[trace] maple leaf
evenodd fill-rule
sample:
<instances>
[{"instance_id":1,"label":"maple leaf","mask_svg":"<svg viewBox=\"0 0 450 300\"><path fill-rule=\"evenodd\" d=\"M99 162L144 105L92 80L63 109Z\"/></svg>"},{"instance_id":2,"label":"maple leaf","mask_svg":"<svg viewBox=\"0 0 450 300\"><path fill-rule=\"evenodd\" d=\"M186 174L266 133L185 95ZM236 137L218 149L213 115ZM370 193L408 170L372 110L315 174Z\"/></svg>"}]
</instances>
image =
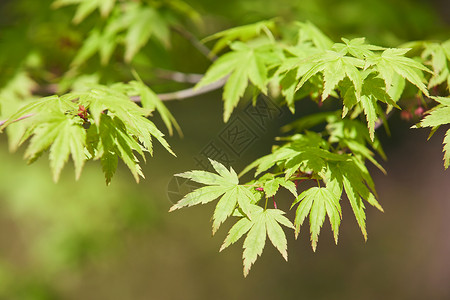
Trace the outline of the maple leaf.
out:
<instances>
[{"instance_id":1,"label":"maple leaf","mask_svg":"<svg viewBox=\"0 0 450 300\"><path fill-rule=\"evenodd\" d=\"M316 250L319 234L322 226L325 220L325 216L328 215L334 235L336 244L338 240L339 227L341 219L341 208L339 202L339 196L330 191L329 189L321 187L312 187L301 193L296 199L292 205L292 207L299 203L296 213L295 221L294 221L296 237L297 237L300 231L300 227L303 223L308 213L310 217L311 244L314 252Z\"/></svg>"},{"instance_id":2,"label":"maple leaf","mask_svg":"<svg viewBox=\"0 0 450 300\"><path fill-rule=\"evenodd\" d=\"M132 2L122 4L120 11L116 9L107 22L106 27L95 27L89 34L86 40L71 63L72 66L78 66L83 63L98 52L100 56L102 65L106 65L110 59L115 49L123 39L125 46L124 60L129 63L133 58L148 41L153 37L167 47L169 44L170 38L169 21L164 14L157 9L151 6ZM97 2L104 0L91 1L79 0L89 4L93 11Z\"/></svg>"},{"instance_id":3,"label":"maple leaf","mask_svg":"<svg viewBox=\"0 0 450 300\"><path fill-rule=\"evenodd\" d=\"M263 32L265 32L271 36L270 30L275 27L275 20L265 20L257 23L240 26L229 29L222 31L216 33L203 39L202 42L205 43L212 40L218 39L211 51L211 54L217 54L221 50L230 44L234 41L239 40L243 42L258 36Z\"/></svg>"},{"instance_id":4,"label":"maple leaf","mask_svg":"<svg viewBox=\"0 0 450 300\"><path fill-rule=\"evenodd\" d=\"M86 17L98 8L102 16L105 17L111 12L115 4L116 0L57 0L53 2L52 7L57 8L64 6L75 4L78 4L78 6L73 19L73 22L77 24L84 20Z\"/></svg>"},{"instance_id":5,"label":"maple leaf","mask_svg":"<svg viewBox=\"0 0 450 300\"><path fill-rule=\"evenodd\" d=\"M169 23L158 10L149 6L137 5L131 7L126 13L123 18L130 22L127 27L127 31L125 37L125 53L124 55L125 61L130 62L136 54L148 41L152 35L153 35L166 46L169 44L170 36Z\"/></svg>"},{"instance_id":6,"label":"maple leaf","mask_svg":"<svg viewBox=\"0 0 450 300\"><path fill-rule=\"evenodd\" d=\"M39 99L24 106L10 116L0 129L4 128L19 119L28 116L27 128L23 133L21 138L22 142L33 136L26 152L26 158L34 162L46 149L50 148L50 165L53 171L54 181L58 180L60 173L70 154L75 162L76 175L77 179L86 159L85 148L90 155L89 159L100 159L107 183L109 184L117 166L118 157L122 159L138 182L140 177L144 177L139 162L134 153L138 153L145 161L145 150L153 155L152 138L157 139L170 153L174 154L163 135L151 121L146 118L152 110L143 108L131 101L126 93L130 87L119 84L110 86L95 85L90 91L69 93L60 97L54 96ZM86 114L83 118L78 115L81 106ZM83 125L89 125L87 133Z\"/></svg>"},{"instance_id":7,"label":"maple leaf","mask_svg":"<svg viewBox=\"0 0 450 300\"><path fill-rule=\"evenodd\" d=\"M368 148L368 144L373 149L385 160L386 156L382 148L379 140L375 138L373 142L366 128L360 121L356 120L342 119L335 114L328 116L327 123L328 121L326 128L328 133L330 134L329 139L329 143L338 143L340 148L347 148L352 152L355 157L361 161L367 159L380 169L383 173L387 173L382 166L375 160L373 152Z\"/></svg>"},{"instance_id":8,"label":"maple leaf","mask_svg":"<svg viewBox=\"0 0 450 300\"><path fill-rule=\"evenodd\" d=\"M297 193L297 189L295 183L289 180L288 179L287 181L285 177L275 177L271 174L265 174L268 175L268 180L264 182L264 178L262 177L257 181L259 182L263 182L264 184L264 191L266 195L267 198L274 196L277 192L281 186L288 190L296 197L298 196Z\"/></svg>"},{"instance_id":9,"label":"maple leaf","mask_svg":"<svg viewBox=\"0 0 450 300\"><path fill-rule=\"evenodd\" d=\"M306 45L310 43L316 48L322 50L327 50L332 47L333 43L326 35L313 24L310 22L297 22L295 23L299 28L297 46L302 46Z\"/></svg>"},{"instance_id":10,"label":"maple leaf","mask_svg":"<svg viewBox=\"0 0 450 300\"><path fill-rule=\"evenodd\" d=\"M386 91L384 83L382 79L378 77L369 70L368 70L361 75L363 82L362 88L360 92L360 96L359 100L353 84L347 79L341 82L339 87L342 95L343 95L343 111L342 115L343 117L352 109L357 105L361 107L366 117L370 138L373 142L375 138L375 122L381 117L379 112L378 101L382 102L394 107L399 108L399 107L391 97L389 93ZM400 85L396 89L399 89L395 93L402 93L404 85ZM391 89L392 93L395 90Z\"/></svg>"},{"instance_id":11,"label":"maple leaf","mask_svg":"<svg viewBox=\"0 0 450 300\"><path fill-rule=\"evenodd\" d=\"M374 56L374 51L380 51L385 50L385 48L365 43L365 38L355 38L351 40L345 38L341 38L344 43L337 43L332 46L332 48L339 52L344 53L344 54L349 53L353 56L357 58L363 59Z\"/></svg>"},{"instance_id":12,"label":"maple leaf","mask_svg":"<svg viewBox=\"0 0 450 300\"><path fill-rule=\"evenodd\" d=\"M276 165L285 175L284 180L288 181L295 174L310 174L303 179L314 179L318 182L323 181L327 187L313 189L308 192L304 192L298 196L293 205L303 200L297 210L295 225L297 235L301 224L309 213L310 215L312 248L316 249L320 229L327 213L337 242L338 230L340 222L340 206L335 205L339 200L344 190L346 194L365 239L368 237L365 227L365 209L363 200L382 211L382 208L376 200L374 183L364 163L364 159L368 158L383 170L373 158L373 154L366 146L367 142L375 149L384 155L376 140L372 142L367 131L362 127L354 127L354 121L349 119L347 124L341 119L342 125L338 122L334 128L329 128L331 134L329 142L325 141L319 134L310 132L306 134L296 134L287 139L289 142L282 146L275 148L272 153L257 160L244 169L241 175L247 172L251 169L256 168L255 176L270 169ZM279 187L277 180L283 179L274 179L272 174L265 174L257 180L254 184L263 186L267 196L273 195ZM344 147L349 147L353 153L347 154L330 152L331 147L330 143L341 143ZM339 118L336 113L319 116L318 121L328 117L333 124L332 118ZM315 204L316 197L320 198Z\"/></svg>"},{"instance_id":13,"label":"maple leaf","mask_svg":"<svg viewBox=\"0 0 450 300\"><path fill-rule=\"evenodd\" d=\"M292 138L292 142L286 144L276 149L270 154L262 157L256 160L245 168L240 174L241 175L256 167L255 177L263 172L268 170L274 166L274 165L283 166L285 176L285 180L288 180L292 175L300 170L305 173L320 173L326 166L328 161L344 161L349 159L349 156L345 154L336 154L329 151L328 150L330 146L318 133L308 132L304 135L299 133Z\"/></svg>"},{"instance_id":14,"label":"maple leaf","mask_svg":"<svg viewBox=\"0 0 450 300\"><path fill-rule=\"evenodd\" d=\"M364 66L364 60L346 55L346 51L322 50L299 49L296 51L292 51L292 47L290 51L297 57L289 57L283 60L279 66L277 73L280 79L281 90L292 112L294 109L293 105L295 93L299 92L298 98L310 95L311 98L320 98L324 100L330 96L338 97L335 91L339 83L347 79L351 82L356 100L359 101L364 78L360 71Z\"/></svg>"},{"instance_id":15,"label":"maple leaf","mask_svg":"<svg viewBox=\"0 0 450 300\"><path fill-rule=\"evenodd\" d=\"M431 71L422 64L412 59L405 56L405 55L411 48L401 49L403 48L388 48L379 55L367 58L365 67L374 66L380 77L384 79L385 83L386 91L389 91L392 86L394 76L396 73L414 85L427 96L430 96L423 82L423 71L431 73Z\"/></svg>"},{"instance_id":16,"label":"maple leaf","mask_svg":"<svg viewBox=\"0 0 450 300\"><path fill-rule=\"evenodd\" d=\"M294 227L290 221L285 217L283 211L276 209L264 209L258 206L252 206L252 213L253 217L251 220L247 218L242 218L233 225L220 249L220 252L237 241L244 235L247 234L243 246L244 249L243 254L244 276L247 276L253 264L262 253L265 246L266 236L268 236L270 241L281 254L287 262L287 242L285 234L280 224L293 229Z\"/></svg>"},{"instance_id":17,"label":"maple leaf","mask_svg":"<svg viewBox=\"0 0 450 300\"><path fill-rule=\"evenodd\" d=\"M268 56L277 57L275 54L271 54L271 46L254 48L240 42L234 42L231 46L232 51L225 54L215 61L207 71L205 75L195 88L199 88L217 81L229 75L223 91L224 107L224 122L228 121L234 108L236 107L240 99L243 95L248 85L249 79L262 93L267 93L267 81L268 83L267 67L266 67Z\"/></svg>"},{"instance_id":18,"label":"maple leaf","mask_svg":"<svg viewBox=\"0 0 450 300\"><path fill-rule=\"evenodd\" d=\"M33 90L37 87L37 83L33 80L27 72L22 70L16 73L0 90L0 117L2 120L7 119L10 115L14 113L23 106L33 101L37 100L33 95ZM21 139L24 134L27 127L26 123L31 120L21 120L21 122L14 122L13 126L8 126L7 130L9 149L12 152L16 151L20 145Z\"/></svg>"},{"instance_id":19,"label":"maple leaf","mask_svg":"<svg viewBox=\"0 0 450 300\"><path fill-rule=\"evenodd\" d=\"M328 171L325 180L327 182L327 186L335 186L335 190L340 190L339 195L344 189L354 214L365 240L367 240L367 234L365 221L366 219L364 201L382 211L383 209L376 199L375 194L375 189L373 181L367 169L364 164L353 158L352 160L337 162L330 162L328 165Z\"/></svg>"},{"instance_id":20,"label":"maple leaf","mask_svg":"<svg viewBox=\"0 0 450 300\"><path fill-rule=\"evenodd\" d=\"M180 127L178 123L172 114L154 92L146 85L140 80L138 81L133 81L128 83L134 90L135 93L140 96L141 103L143 108L148 109L152 111L156 109L160 115L169 132L171 136L173 133L173 128L177 129L178 134L182 136L182 132Z\"/></svg>"},{"instance_id":21,"label":"maple leaf","mask_svg":"<svg viewBox=\"0 0 450 300\"><path fill-rule=\"evenodd\" d=\"M53 180L57 182L61 172L70 155L71 155L75 165L76 180L80 176L83 165L86 160L86 156L84 152L86 140L86 133L79 118L72 115L65 114L66 112L75 109L75 105L66 99L54 96L45 98L29 104L20 109L14 114L10 118L3 126L5 127L15 120L27 114L35 113L26 124L28 126L21 137L22 142L31 137L30 142L25 152L25 157L30 162L34 161L45 151L50 148L50 164L53 174Z\"/></svg>"},{"instance_id":22,"label":"maple leaf","mask_svg":"<svg viewBox=\"0 0 450 300\"><path fill-rule=\"evenodd\" d=\"M99 125L101 120L101 116L106 112L112 116L116 116L125 126L126 133L135 137L143 144L146 150L153 154L152 149L152 137L156 138L164 147L170 153L174 154L167 142L164 138L164 134L158 130L154 123L146 118L150 113L150 110L145 109L130 101L129 97L121 91L121 89L114 86L109 87L103 86L95 86L89 93L80 94L80 103L88 109L95 123Z\"/></svg>"},{"instance_id":23,"label":"maple leaf","mask_svg":"<svg viewBox=\"0 0 450 300\"><path fill-rule=\"evenodd\" d=\"M186 178L199 183L207 185L192 192L184 196L183 198L170 208L170 212L183 207L199 204L204 204L212 201L220 197L215 209L213 216L213 234L217 231L220 226L234 211L238 206L249 219L252 219L252 210L256 201L253 195L246 186L239 185L239 180L237 175L233 169L228 170L225 166L211 159L209 159L213 167L218 174L205 171L196 170L178 174L176 176Z\"/></svg>"},{"instance_id":24,"label":"maple leaf","mask_svg":"<svg viewBox=\"0 0 450 300\"><path fill-rule=\"evenodd\" d=\"M419 127L432 127L432 134L440 126L446 124L450 124L450 97L431 97L440 104L435 107L427 112L426 116L423 118L419 124ZM443 141L444 147L443 149L444 153L444 166L446 170L450 164L450 128L446 133Z\"/></svg>"}]
</instances>

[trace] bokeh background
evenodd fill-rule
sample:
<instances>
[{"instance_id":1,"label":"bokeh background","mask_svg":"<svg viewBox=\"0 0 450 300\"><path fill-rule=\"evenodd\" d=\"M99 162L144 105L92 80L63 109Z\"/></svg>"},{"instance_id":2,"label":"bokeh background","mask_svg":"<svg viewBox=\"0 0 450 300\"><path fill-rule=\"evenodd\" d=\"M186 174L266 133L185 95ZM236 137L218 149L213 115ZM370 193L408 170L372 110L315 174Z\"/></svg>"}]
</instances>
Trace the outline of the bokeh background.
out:
<instances>
[{"instance_id":1,"label":"bokeh background","mask_svg":"<svg viewBox=\"0 0 450 300\"><path fill-rule=\"evenodd\" d=\"M217 91L206 95L167 104L183 129L184 137L174 136L167 139L179 157L175 158L156 145L155 158L149 158L144 168L146 179L137 185L125 167L120 166L110 186L106 187L100 165L94 162L88 163L79 181L74 180L72 166L67 166L59 183L53 184L46 156L29 166L22 160L23 152L9 153L6 136L0 136L0 299L234 299L450 299L450 171L443 171L442 148L443 131L439 131L427 142L428 130L410 129L413 121L404 121L395 113L389 121L391 132L390 137L381 129L379 133L389 160L383 163L388 175L371 168L384 213L368 207L367 216L369 239L365 242L349 208L345 204L338 246L334 245L328 222L323 228L316 253L312 252L307 231L303 230L298 241L288 234L289 259L287 264L269 243L247 278L242 277L242 242L220 253L218 251L227 231L224 227L212 238L210 218L213 204L167 213L173 201L173 174L196 168L195 157L223 131L221 92ZM200 38L219 30L272 17L312 22L333 38L365 36L371 42L386 46L395 46L409 40L428 39L448 39L450 35L450 5L448 1L376 0L344 1L320 0L234 0L224 1L188 0L189 4L201 13L204 25L191 30ZM45 66L63 70L82 39L83 24L76 26L71 23L73 8L50 10L51 1L20 0L0 2L0 63L3 67L2 80L9 71L8 62L25 55L27 46L45 48ZM280 134L280 127L318 108L305 99L297 103L296 116L284 110L282 115L272 120L233 165L237 171L256 158L269 152L274 138ZM179 36L174 35L170 52L156 51L161 58L151 66L187 72L204 72L209 62ZM60 37L65 37L72 42L61 51ZM161 82L155 88L164 91L175 86ZM291 201L288 194L281 194L278 199L279 204ZM113 65L103 68L118 68L119 80L123 66ZM60 22L60 26L52 28L50 20ZM162 128L162 122L155 116L155 122Z\"/></svg>"}]
</instances>

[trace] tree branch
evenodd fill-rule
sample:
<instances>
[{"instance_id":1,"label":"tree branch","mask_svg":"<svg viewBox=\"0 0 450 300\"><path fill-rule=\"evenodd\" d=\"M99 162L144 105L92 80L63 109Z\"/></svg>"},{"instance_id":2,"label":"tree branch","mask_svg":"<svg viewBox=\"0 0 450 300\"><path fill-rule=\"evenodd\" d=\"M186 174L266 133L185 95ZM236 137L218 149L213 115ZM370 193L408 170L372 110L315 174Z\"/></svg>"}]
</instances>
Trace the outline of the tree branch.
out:
<instances>
[{"instance_id":1,"label":"tree branch","mask_svg":"<svg viewBox=\"0 0 450 300\"><path fill-rule=\"evenodd\" d=\"M180 100L193 97L196 96L207 93L214 90L221 88L226 82L228 80L228 76L224 78L208 85L202 87L198 89L193 88L189 88L187 89L169 93L165 93L159 94L157 95L159 99L163 101ZM139 99L138 103L140 101L140 97Z\"/></svg>"},{"instance_id":2,"label":"tree branch","mask_svg":"<svg viewBox=\"0 0 450 300\"><path fill-rule=\"evenodd\" d=\"M196 84L197 83L202 79L204 75L203 74L185 73L174 71L162 69L156 69L155 71L155 75L159 78L165 79L177 82L186 83Z\"/></svg>"}]
</instances>

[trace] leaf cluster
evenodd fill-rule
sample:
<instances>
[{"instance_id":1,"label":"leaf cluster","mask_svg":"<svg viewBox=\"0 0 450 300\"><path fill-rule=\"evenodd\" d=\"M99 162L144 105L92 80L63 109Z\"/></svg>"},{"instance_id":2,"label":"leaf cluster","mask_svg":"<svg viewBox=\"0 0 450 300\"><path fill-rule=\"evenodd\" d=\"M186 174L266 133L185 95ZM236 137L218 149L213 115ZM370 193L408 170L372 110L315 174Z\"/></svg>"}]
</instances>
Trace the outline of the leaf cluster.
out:
<instances>
[{"instance_id":1,"label":"leaf cluster","mask_svg":"<svg viewBox=\"0 0 450 300\"><path fill-rule=\"evenodd\" d=\"M127 84L117 84L110 86L97 85L85 92L74 92L59 96L46 97L27 104L11 115L0 128L13 127L15 122L23 118L27 118L26 123L22 123L25 127L20 131L16 131L14 138L20 145L29 139L30 141L24 156L30 163L41 156L45 151L49 149L49 158L54 180L58 181L61 172L70 157L74 160L76 179L80 176L84 163L88 160L100 160L108 185L115 172L119 157L130 170L137 182L140 177L144 177L136 153L145 161L145 152L153 154L153 138L159 141L169 152L173 153L162 132L147 118L156 108L171 132L173 124L178 128L176 121L170 113L152 91L141 82L134 81ZM142 107L129 100L131 95L141 97L143 103Z\"/></svg>"},{"instance_id":2,"label":"leaf cluster","mask_svg":"<svg viewBox=\"0 0 450 300\"><path fill-rule=\"evenodd\" d=\"M217 174L199 170L187 172L175 175L206 185L186 195L181 200L171 207L170 211L198 204L205 204L220 198L214 211L213 218L213 235L222 223L231 216L237 216L239 219L230 230L220 250L221 251L237 241L247 233L243 247L244 276L247 276L252 265L262 253L267 235L272 243L287 261L287 240L280 224L290 228L294 228L291 222L284 215L283 211L276 209L264 209L256 204L260 201L260 195L256 195L252 186L239 184L239 178L235 171L231 168L229 170L220 163L210 159L212 165Z\"/></svg>"},{"instance_id":3,"label":"leaf cluster","mask_svg":"<svg viewBox=\"0 0 450 300\"><path fill-rule=\"evenodd\" d=\"M433 97L439 104L429 111L427 113L425 117L421 121L418 125L418 127L431 127L431 131L429 139L439 127L443 125L450 124L450 97ZM443 142L444 160L444 166L446 170L449 167L450 163L450 129L448 129L445 134Z\"/></svg>"},{"instance_id":4,"label":"leaf cluster","mask_svg":"<svg viewBox=\"0 0 450 300\"><path fill-rule=\"evenodd\" d=\"M341 112L329 113L325 118L329 123L324 134L307 131L303 134L296 134L284 139L286 143L273 149L272 153L258 159L243 170L238 177L232 168L228 170L218 162L209 160L218 174L202 171L190 171L176 175L206 185L188 194L171 208L171 211L184 207L208 203L220 197L213 215L213 234L229 216L235 216L239 219L231 228L221 250L234 243L247 233L243 247L244 273L246 277L251 266L262 253L267 235L286 260L287 258L287 242L279 223L293 229L297 238L305 219L309 217L312 250L316 250L319 234L327 215L337 244L340 224L342 218L341 199L345 193L364 238L367 240L365 202L383 211L376 198L374 183L364 163L367 158L383 170L374 158L374 154L369 147L383 153L378 143L371 140L365 126L355 120L342 120L340 116ZM295 198L291 203L291 208L297 206L293 223L283 216L285 212L277 208L271 209L267 208L268 199L277 195L281 186L287 189ZM243 185L239 185L239 178L252 169L256 169L255 179ZM305 189L298 196L299 182L310 181L317 186ZM323 122L324 116L320 115L315 122ZM328 138L324 139L325 134Z\"/></svg>"}]
</instances>

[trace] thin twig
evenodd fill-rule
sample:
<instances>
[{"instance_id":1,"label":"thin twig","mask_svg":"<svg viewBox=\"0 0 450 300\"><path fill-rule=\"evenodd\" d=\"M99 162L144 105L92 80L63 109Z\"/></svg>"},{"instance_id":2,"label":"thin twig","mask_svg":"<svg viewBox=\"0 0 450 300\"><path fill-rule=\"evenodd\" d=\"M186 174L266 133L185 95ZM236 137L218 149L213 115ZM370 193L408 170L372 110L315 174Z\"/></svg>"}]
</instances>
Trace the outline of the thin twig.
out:
<instances>
[{"instance_id":1,"label":"thin twig","mask_svg":"<svg viewBox=\"0 0 450 300\"><path fill-rule=\"evenodd\" d=\"M217 56L213 53L212 54L211 50L198 40L192 33L188 31L184 28L179 26L174 26L173 29L176 32L187 40L200 52L207 58L212 61L216 60Z\"/></svg>"},{"instance_id":2,"label":"thin twig","mask_svg":"<svg viewBox=\"0 0 450 300\"><path fill-rule=\"evenodd\" d=\"M374 130L376 130L383 125L385 120L387 121L392 115L393 114L393 110L392 110L387 114L386 114L384 118L379 118L375 123Z\"/></svg>"},{"instance_id":3,"label":"thin twig","mask_svg":"<svg viewBox=\"0 0 450 300\"><path fill-rule=\"evenodd\" d=\"M214 90L221 88L227 81L228 80L228 76L211 84L210 84L197 89L193 88L189 88L187 89L169 93L157 94L158 98L163 101L180 100L193 97L196 96L207 93Z\"/></svg>"},{"instance_id":4,"label":"thin twig","mask_svg":"<svg viewBox=\"0 0 450 300\"><path fill-rule=\"evenodd\" d=\"M156 69L155 72L156 76L160 78L169 80L177 82L186 83L196 84L197 83L202 79L204 75L203 74L185 73L174 71L167 70L163 69Z\"/></svg>"}]
</instances>

